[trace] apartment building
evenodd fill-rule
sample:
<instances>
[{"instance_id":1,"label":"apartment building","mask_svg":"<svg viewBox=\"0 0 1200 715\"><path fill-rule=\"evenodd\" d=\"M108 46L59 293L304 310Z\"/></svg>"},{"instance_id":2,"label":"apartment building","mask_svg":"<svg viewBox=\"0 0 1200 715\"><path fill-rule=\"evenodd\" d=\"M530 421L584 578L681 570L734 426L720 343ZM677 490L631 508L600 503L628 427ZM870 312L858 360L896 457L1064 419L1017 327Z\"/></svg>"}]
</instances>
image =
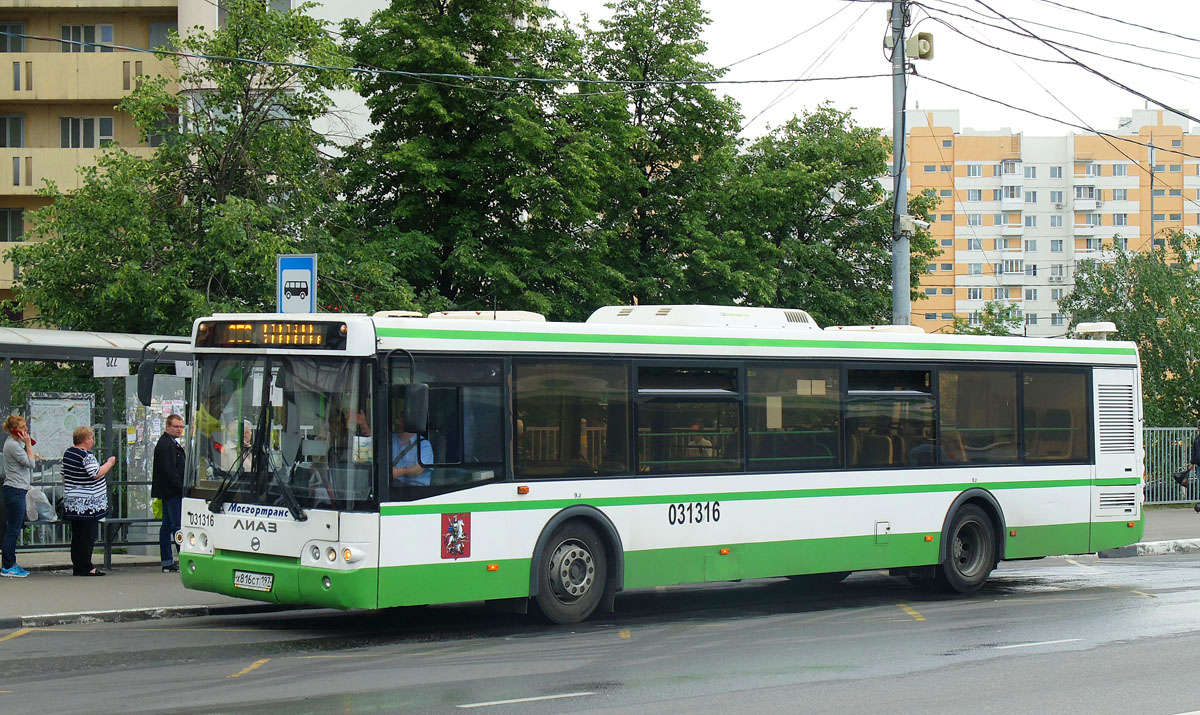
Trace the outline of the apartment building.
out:
<instances>
[{"instance_id":1,"label":"apartment building","mask_svg":"<svg viewBox=\"0 0 1200 715\"><path fill-rule=\"evenodd\" d=\"M1027 137L1007 129L992 131L960 130L958 110L908 112L907 167L910 193L932 192L942 200L933 217L931 232L942 251L921 283L922 298L912 304L912 321L929 332L950 330L955 316L975 322L986 301L999 300L1017 305L1028 336L1063 336L1070 321L1057 304L1071 289L1078 264L1085 259L1104 259L1116 242L1134 251L1149 247L1165 229L1200 230L1200 135L1189 134L1189 120L1162 110L1136 110L1105 133L1133 140L1125 141L1097 134Z\"/></svg>"}]
</instances>

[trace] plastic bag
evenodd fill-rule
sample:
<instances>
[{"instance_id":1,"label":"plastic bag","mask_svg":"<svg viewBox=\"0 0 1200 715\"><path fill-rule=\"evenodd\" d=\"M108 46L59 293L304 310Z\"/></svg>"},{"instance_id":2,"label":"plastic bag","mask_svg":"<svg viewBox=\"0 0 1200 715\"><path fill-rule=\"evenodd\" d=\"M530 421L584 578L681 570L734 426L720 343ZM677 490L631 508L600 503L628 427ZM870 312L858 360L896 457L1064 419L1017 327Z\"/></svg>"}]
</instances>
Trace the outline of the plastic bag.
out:
<instances>
[{"instance_id":1,"label":"plastic bag","mask_svg":"<svg viewBox=\"0 0 1200 715\"><path fill-rule=\"evenodd\" d=\"M151 503L151 511L154 518L162 520L162 501L158 498L154 498Z\"/></svg>"},{"instance_id":2,"label":"plastic bag","mask_svg":"<svg viewBox=\"0 0 1200 715\"><path fill-rule=\"evenodd\" d=\"M56 520L57 516L54 508L42 490L38 489L29 489L26 493L26 521L35 523L44 522L51 522Z\"/></svg>"}]
</instances>

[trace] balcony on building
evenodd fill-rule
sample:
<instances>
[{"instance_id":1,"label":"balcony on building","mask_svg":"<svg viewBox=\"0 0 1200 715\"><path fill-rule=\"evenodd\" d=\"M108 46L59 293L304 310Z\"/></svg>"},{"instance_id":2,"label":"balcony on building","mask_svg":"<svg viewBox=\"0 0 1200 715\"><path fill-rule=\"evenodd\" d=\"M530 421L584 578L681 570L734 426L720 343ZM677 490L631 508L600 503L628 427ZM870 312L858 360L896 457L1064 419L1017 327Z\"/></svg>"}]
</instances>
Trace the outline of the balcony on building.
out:
<instances>
[{"instance_id":1,"label":"balcony on building","mask_svg":"<svg viewBox=\"0 0 1200 715\"><path fill-rule=\"evenodd\" d=\"M1024 201L1023 196L1019 196L1015 197L1003 197L1000 206L1002 211L1021 211L1024 207Z\"/></svg>"},{"instance_id":2,"label":"balcony on building","mask_svg":"<svg viewBox=\"0 0 1200 715\"><path fill-rule=\"evenodd\" d=\"M53 181L60 191L71 191L81 187L81 178L77 170L78 166L95 164L106 149L94 148L39 148L19 147L15 148L0 148L0 193L7 195L19 195L34 196L44 185L45 180ZM127 147L126 151L137 156L150 157L155 150L148 147Z\"/></svg>"},{"instance_id":3,"label":"balcony on building","mask_svg":"<svg viewBox=\"0 0 1200 715\"><path fill-rule=\"evenodd\" d=\"M1098 227L1094 225L1086 223L1074 225L1074 235L1078 237L1090 237L1095 235L1098 229Z\"/></svg>"},{"instance_id":4,"label":"balcony on building","mask_svg":"<svg viewBox=\"0 0 1200 715\"><path fill-rule=\"evenodd\" d=\"M129 94L137 86L137 77L141 75L176 77L175 65L169 60L160 60L150 54L118 51L100 53L28 52L6 53L0 54L0 102L42 103L59 102L118 101ZM178 92L178 87L173 83L167 88L172 92Z\"/></svg>"},{"instance_id":5,"label":"balcony on building","mask_svg":"<svg viewBox=\"0 0 1200 715\"><path fill-rule=\"evenodd\" d=\"M1019 237L1023 235L1023 224L1002 224L1000 227L1001 236L1006 237Z\"/></svg>"},{"instance_id":6,"label":"balcony on building","mask_svg":"<svg viewBox=\"0 0 1200 715\"><path fill-rule=\"evenodd\" d=\"M1007 286L1020 285L1024 285L1027 277L1024 272L1006 272L998 275L1001 285Z\"/></svg>"}]
</instances>

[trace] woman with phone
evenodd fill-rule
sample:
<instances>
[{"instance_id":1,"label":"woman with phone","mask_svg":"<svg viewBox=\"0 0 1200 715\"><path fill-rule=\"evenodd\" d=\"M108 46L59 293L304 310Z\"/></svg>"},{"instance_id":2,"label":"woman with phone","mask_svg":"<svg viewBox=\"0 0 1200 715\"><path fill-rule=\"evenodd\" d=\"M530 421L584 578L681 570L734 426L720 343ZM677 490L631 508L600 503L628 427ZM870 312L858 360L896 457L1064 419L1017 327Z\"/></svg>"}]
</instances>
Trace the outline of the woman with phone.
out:
<instances>
[{"instance_id":1,"label":"woman with phone","mask_svg":"<svg viewBox=\"0 0 1200 715\"><path fill-rule=\"evenodd\" d=\"M3 429L10 434L3 447L4 474L2 491L7 521L3 540L0 576L23 578L30 573L16 563L16 545L25 517L26 494L31 487L32 470L35 464L33 441L29 435L25 418L18 415L11 415L3 422Z\"/></svg>"}]
</instances>

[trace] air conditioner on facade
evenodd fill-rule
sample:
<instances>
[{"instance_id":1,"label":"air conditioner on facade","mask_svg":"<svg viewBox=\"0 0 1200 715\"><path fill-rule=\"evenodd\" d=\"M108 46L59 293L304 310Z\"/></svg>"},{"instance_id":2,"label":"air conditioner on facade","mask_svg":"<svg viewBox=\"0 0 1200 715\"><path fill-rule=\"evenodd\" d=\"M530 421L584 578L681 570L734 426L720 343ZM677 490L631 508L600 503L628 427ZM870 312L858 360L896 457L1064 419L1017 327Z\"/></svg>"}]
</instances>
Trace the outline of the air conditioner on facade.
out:
<instances>
[{"instance_id":1,"label":"air conditioner on facade","mask_svg":"<svg viewBox=\"0 0 1200 715\"><path fill-rule=\"evenodd\" d=\"M1055 203L1054 206L1057 209L1061 209L1065 208L1065 204L1063 203Z\"/></svg>"},{"instance_id":2,"label":"air conditioner on facade","mask_svg":"<svg viewBox=\"0 0 1200 715\"><path fill-rule=\"evenodd\" d=\"M1054 282L1062 282L1063 280L1063 276L1055 276L1053 275L1049 277L1049 281Z\"/></svg>"}]
</instances>

